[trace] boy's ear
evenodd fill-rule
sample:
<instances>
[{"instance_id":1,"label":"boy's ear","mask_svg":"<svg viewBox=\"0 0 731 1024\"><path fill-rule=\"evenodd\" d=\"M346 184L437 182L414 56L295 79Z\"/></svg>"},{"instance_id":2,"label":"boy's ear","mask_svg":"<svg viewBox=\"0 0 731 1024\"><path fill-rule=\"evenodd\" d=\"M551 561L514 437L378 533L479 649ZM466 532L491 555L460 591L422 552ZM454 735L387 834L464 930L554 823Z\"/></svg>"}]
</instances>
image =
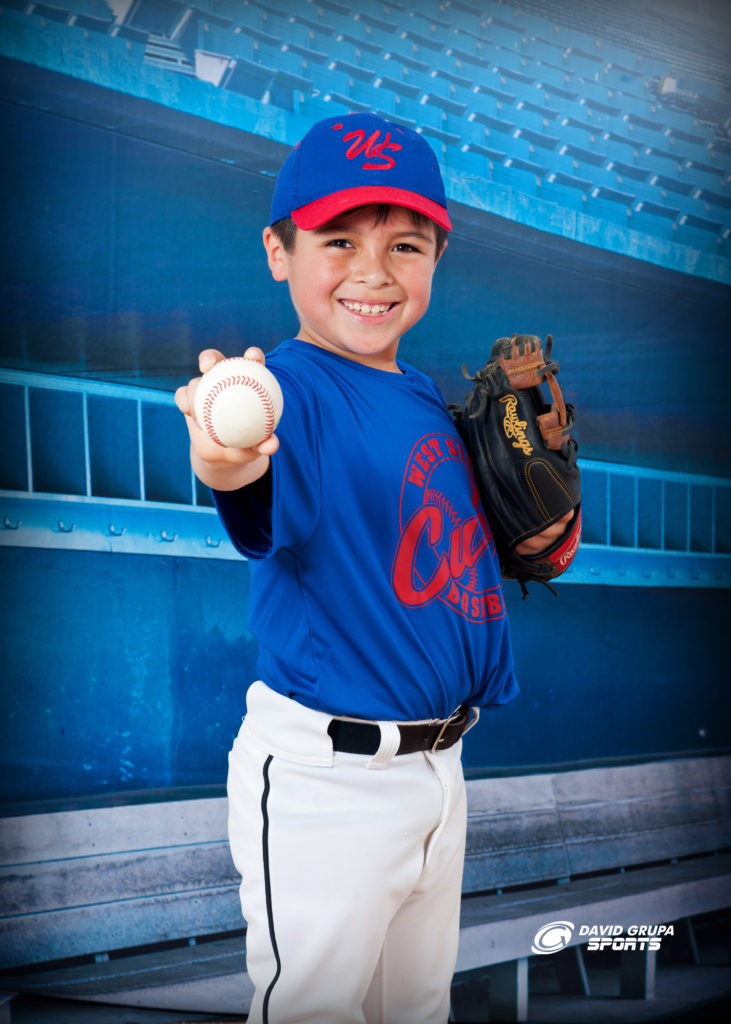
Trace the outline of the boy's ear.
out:
<instances>
[{"instance_id":1,"label":"boy's ear","mask_svg":"<svg viewBox=\"0 0 731 1024\"><path fill-rule=\"evenodd\" d=\"M287 281L287 266L286 253L283 245L279 237L272 230L268 225L263 232L263 243L267 253L267 262L273 277L275 281Z\"/></svg>"},{"instance_id":2,"label":"boy's ear","mask_svg":"<svg viewBox=\"0 0 731 1024\"><path fill-rule=\"evenodd\" d=\"M448 241L445 241L441 249L437 254L435 260L435 268L443 255L448 245Z\"/></svg>"}]
</instances>

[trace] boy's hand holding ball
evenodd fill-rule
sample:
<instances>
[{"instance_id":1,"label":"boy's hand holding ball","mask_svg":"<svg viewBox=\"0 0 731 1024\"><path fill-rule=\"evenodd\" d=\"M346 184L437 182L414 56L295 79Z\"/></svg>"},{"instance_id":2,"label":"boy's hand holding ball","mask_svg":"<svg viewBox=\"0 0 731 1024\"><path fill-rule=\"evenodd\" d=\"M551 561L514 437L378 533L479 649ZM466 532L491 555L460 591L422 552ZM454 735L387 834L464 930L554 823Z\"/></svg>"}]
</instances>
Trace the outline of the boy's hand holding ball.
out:
<instances>
[{"instance_id":1,"label":"boy's hand holding ball","mask_svg":"<svg viewBox=\"0 0 731 1024\"><path fill-rule=\"evenodd\" d=\"M196 421L214 442L223 447L234 448L249 448L260 444L272 435L281 417L283 406L282 392L277 380L261 361L244 357L235 357L218 361L201 378L195 391L193 410Z\"/></svg>"},{"instance_id":2,"label":"boy's hand holding ball","mask_svg":"<svg viewBox=\"0 0 731 1024\"><path fill-rule=\"evenodd\" d=\"M252 346L243 357L226 359L222 353L212 349L203 351L198 358L201 375L176 391L175 402L186 418L191 438L191 457L196 475L210 487L228 490L250 483L264 473L270 458L278 449L278 439L273 432L281 417L283 405L281 388L273 375L265 366L265 356L261 349Z\"/></svg>"}]
</instances>

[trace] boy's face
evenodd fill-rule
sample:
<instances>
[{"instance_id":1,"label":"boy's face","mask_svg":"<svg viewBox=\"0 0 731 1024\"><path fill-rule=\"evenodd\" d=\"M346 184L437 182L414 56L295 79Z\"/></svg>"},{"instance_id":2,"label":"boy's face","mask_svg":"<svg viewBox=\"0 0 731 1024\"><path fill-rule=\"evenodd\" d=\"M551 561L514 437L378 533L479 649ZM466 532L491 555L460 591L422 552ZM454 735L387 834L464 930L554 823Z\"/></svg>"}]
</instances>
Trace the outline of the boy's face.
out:
<instances>
[{"instance_id":1,"label":"boy's face","mask_svg":"<svg viewBox=\"0 0 731 1024\"><path fill-rule=\"evenodd\" d=\"M421 318L429 304L432 279L438 256L433 224L417 227L406 209L392 205L388 220L376 225L376 206L364 206L337 217L319 229L297 232L294 250L288 253L268 227L263 233L273 277L279 281L288 280L292 301L300 321L299 338L359 362L384 370L398 371L395 360L400 337Z\"/></svg>"}]
</instances>

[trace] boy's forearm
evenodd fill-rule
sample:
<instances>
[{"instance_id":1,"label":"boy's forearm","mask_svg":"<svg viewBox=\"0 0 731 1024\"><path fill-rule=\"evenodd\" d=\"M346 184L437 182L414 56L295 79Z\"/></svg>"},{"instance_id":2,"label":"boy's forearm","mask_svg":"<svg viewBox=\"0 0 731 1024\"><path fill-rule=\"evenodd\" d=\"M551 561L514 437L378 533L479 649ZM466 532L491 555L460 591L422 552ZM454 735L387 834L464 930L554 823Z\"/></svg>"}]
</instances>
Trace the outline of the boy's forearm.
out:
<instances>
[{"instance_id":1,"label":"boy's forearm","mask_svg":"<svg viewBox=\"0 0 731 1024\"><path fill-rule=\"evenodd\" d=\"M203 459L191 448L191 462L194 473L203 484L215 490L224 491L234 491L246 486L261 478L268 471L270 459L269 455L262 455L252 461L245 464L214 464Z\"/></svg>"}]
</instances>

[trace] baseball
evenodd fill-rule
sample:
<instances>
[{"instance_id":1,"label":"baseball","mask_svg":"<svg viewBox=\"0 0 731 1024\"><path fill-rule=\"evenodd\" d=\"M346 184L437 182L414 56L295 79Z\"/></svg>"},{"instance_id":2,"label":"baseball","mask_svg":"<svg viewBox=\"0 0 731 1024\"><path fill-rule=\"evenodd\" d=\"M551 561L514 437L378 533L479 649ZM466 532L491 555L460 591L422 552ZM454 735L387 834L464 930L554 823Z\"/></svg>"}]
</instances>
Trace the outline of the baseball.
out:
<instances>
[{"instance_id":1,"label":"baseball","mask_svg":"<svg viewBox=\"0 0 731 1024\"><path fill-rule=\"evenodd\" d=\"M279 383L271 372L259 362L241 357L234 357L219 362L202 376L195 393L194 412L196 421L212 440L223 447L244 448L259 444L272 434L280 420L283 408L283 397Z\"/></svg>"}]
</instances>

